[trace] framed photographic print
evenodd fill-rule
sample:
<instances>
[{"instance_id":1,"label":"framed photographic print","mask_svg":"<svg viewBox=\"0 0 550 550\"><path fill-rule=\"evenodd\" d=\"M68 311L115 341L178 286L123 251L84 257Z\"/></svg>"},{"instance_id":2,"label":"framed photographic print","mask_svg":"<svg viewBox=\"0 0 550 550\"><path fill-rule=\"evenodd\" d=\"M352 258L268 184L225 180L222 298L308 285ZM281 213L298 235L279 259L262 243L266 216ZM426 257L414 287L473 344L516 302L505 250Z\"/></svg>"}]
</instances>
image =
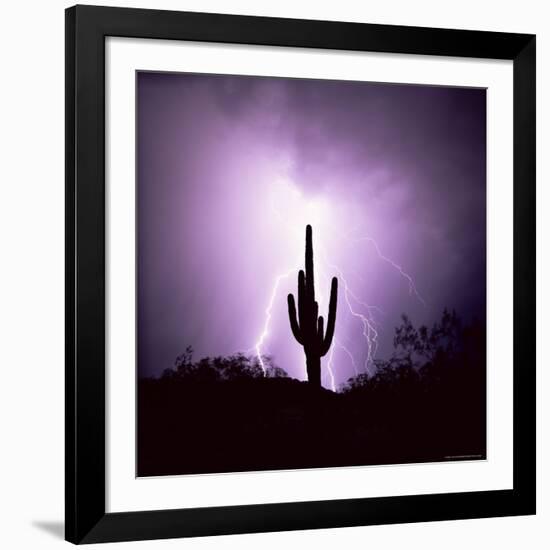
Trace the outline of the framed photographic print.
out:
<instances>
[{"instance_id":1,"label":"framed photographic print","mask_svg":"<svg viewBox=\"0 0 550 550\"><path fill-rule=\"evenodd\" d=\"M66 11L66 539L82 543L535 514L535 36L529 35L86 6L76 6Z\"/></svg>"}]
</instances>

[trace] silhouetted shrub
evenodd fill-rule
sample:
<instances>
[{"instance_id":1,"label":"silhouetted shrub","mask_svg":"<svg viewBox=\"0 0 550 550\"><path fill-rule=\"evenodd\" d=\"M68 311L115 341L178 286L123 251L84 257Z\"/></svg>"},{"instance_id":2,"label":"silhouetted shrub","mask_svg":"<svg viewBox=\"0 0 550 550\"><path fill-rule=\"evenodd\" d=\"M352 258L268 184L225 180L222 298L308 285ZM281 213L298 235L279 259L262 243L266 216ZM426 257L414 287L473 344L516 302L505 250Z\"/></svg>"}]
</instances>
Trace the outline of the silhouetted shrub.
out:
<instances>
[{"instance_id":1,"label":"silhouetted shrub","mask_svg":"<svg viewBox=\"0 0 550 550\"><path fill-rule=\"evenodd\" d=\"M289 376L285 370L274 365L269 356L262 356L263 370L257 356L247 356L241 353L226 357L203 358L193 363L193 348L189 345L183 354L176 358L175 367L171 369L164 369L161 380L184 380L188 382L198 382L207 383L240 380L244 379L273 378L284 378Z\"/></svg>"}]
</instances>

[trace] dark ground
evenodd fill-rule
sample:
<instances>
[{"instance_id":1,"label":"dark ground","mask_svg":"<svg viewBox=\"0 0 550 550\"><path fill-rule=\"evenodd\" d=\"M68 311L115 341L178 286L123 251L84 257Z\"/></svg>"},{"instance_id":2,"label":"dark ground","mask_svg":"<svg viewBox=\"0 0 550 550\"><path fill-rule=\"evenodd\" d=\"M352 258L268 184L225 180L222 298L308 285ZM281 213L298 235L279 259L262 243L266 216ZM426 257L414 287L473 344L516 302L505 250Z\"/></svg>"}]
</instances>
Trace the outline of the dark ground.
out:
<instances>
[{"instance_id":1,"label":"dark ground","mask_svg":"<svg viewBox=\"0 0 550 550\"><path fill-rule=\"evenodd\" d=\"M396 354L390 360L379 362L376 376L361 375L351 380L337 393L325 389L317 390L307 383L288 378L282 369L269 367L269 377L264 377L253 359L242 356L208 359L193 363L191 348L179 358L175 369L167 370L160 379L140 379L138 386L138 476L329 467L470 459L484 459L486 451L485 334L481 324L464 329L444 318L441 324L430 330L415 329L406 318L396 333Z\"/></svg>"}]
</instances>

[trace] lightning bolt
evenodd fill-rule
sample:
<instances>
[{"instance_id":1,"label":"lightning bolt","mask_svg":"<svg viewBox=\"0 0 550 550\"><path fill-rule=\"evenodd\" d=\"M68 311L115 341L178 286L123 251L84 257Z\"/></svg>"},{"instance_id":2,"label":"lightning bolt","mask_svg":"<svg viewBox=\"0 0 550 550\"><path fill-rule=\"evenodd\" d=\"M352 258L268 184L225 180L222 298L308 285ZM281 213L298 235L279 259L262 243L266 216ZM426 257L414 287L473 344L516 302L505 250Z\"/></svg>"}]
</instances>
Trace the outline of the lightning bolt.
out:
<instances>
[{"instance_id":1,"label":"lightning bolt","mask_svg":"<svg viewBox=\"0 0 550 550\"><path fill-rule=\"evenodd\" d=\"M262 355L262 348L269 334L270 324L271 323L273 306L275 302L281 282L295 272L296 268L295 267L279 275L275 278L268 304L265 310L265 318L263 328L253 348L255 350L257 358L264 375L266 375L266 367Z\"/></svg>"},{"instance_id":2,"label":"lightning bolt","mask_svg":"<svg viewBox=\"0 0 550 550\"><path fill-rule=\"evenodd\" d=\"M335 379L333 369L332 370L332 365L334 353L336 347L337 346L333 345L330 351L329 358L327 366L327 370L329 374L330 382L331 387L332 391L336 391Z\"/></svg>"},{"instance_id":3,"label":"lightning bolt","mask_svg":"<svg viewBox=\"0 0 550 550\"><path fill-rule=\"evenodd\" d=\"M364 364L365 370L369 373L369 367L373 362L378 346L378 332L375 326L375 323L372 317L371 310L373 307L359 299L351 289L346 278L339 267L333 264L327 263L329 267L337 272L339 279L344 283L344 300L351 315L359 320L362 327L362 334L367 344L367 355ZM366 310L366 315L353 306L352 302Z\"/></svg>"},{"instance_id":4,"label":"lightning bolt","mask_svg":"<svg viewBox=\"0 0 550 550\"><path fill-rule=\"evenodd\" d=\"M362 329L362 336L366 341L367 353L364 363L364 369L367 374L371 374L378 347L378 330L372 314L373 311L382 312L379 308L360 299L352 289L346 277L340 268L334 264L327 262L323 253L323 262L327 267L336 272L344 287L344 301L351 316L358 320ZM282 281L289 277L299 269L299 264L297 261L296 266L276 276L271 291L265 311L265 315L263 327L253 347L259 364L264 374L266 374L266 367L262 350L269 335L273 309ZM392 266L407 281L410 294L415 296L424 306L426 303L418 291L412 278L400 265L381 253L380 249L375 240L370 237L362 237L355 242L367 241L371 243L380 259ZM328 359L327 366L331 389L336 390L334 367L334 356L337 349L342 350L349 358L356 376L359 372L356 361L352 353L340 340L335 338L335 342L331 349Z\"/></svg>"},{"instance_id":5,"label":"lightning bolt","mask_svg":"<svg viewBox=\"0 0 550 550\"><path fill-rule=\"evenodd\" d=\"M327 371L329 375L330 384L332 391L336 391L336 387L333 366L333 360L335 351L339 349L343 351L349 358L354 370L356 377L359 373L359 371L353 355L348 348L341 343L336 337L332 346L327 365Z\"/></svg>"},{"instance_id":6,"label":"lightning bolt","mask_svg":"<svg viewBox=\"0 0 550 550\"><path fill-rule=\"evenodd\" d=\"M364 242L366 241L371 243L375 250L379 258L390 265L398 271L401 276L407 280L409 287L409 291L410 295L414 295L422 304L422 305L426 306L426 303L418 291L414 282L411 276L406 272L405 272L401 266L383 254L382 253L376 241L371 237L361 237L355 241L355 243Z\"/></svg>"},{"instance_id":7,"label":"lightning bolt","mask_svg":"<svg viewBox=\"0 0 550 550\"><path fill-rule=\"evenodd\" d=\"M352 353L351 353L347 347L342 344L339 340L336 340L336 346L344 351L348 356L349 357L353 367L355 374L358 375L359 371Z\"/></svg>"},{"instance_id":8,"label":"lightning bolt","mask_svg":"<svg viewBox=\"0 0 550 550\"><path fill-rule=\"evenodd\" d=\"M357 320L361 329L361 334L366 343L366 354L363 367L365 372L371 376L378 347L378 327L372 312L382 313L379 307L367 303L359 298L352 288L342 269L326 260L327 255L320 246L322 261L324 265L323 273L332 271L336 273L343 284L343 296L346 310L353 319ZM295 267L279 274L275 277L265 312L264 323L256 342L250 351L254 351L262 371L266 375L266 366L263 354L271 328L273 308L283 281L301 268L298 260ZM367 242L371 244L378 258L395 269L408 284L409 294L415 296L425 307L426 303L418 291L413 279L398 263L383 254L377 242L371 236L362 236L350 241L350 237L360 231L363 223L359 223L352 231L345 233L337 232L343 244ZM334 342L329 354L327 364L327 371L331 390L336 391L334 359L337 350L341 350L348 357L356 375L360 373L357 362L352 352L335 335ZM271 210L281 223L296 232L298 239L302 228L302 219L299 223L292 223L291 214L286 210L279 210L271 196ZM301 194L297 189L288 182L279 182L290 200L300 200ZM331 227L332 235L336 234ZM304 213L300 211L300 219ZM298 205L304 206L302 202Z\"/></svg>"},{"instance_id":9,"label":"lightning bolt","mask_svg":"<svg viewBox=\"0 0 550 550\"><path fill-rule=\"evenodd\" d=\"M338 266L329 263L325 261L326 265L336 271L344 284L344 296L348 309L352 316L358 319L362 325L363 329L362 334L367 343L367 356L365 360L364 366L366 374L372 374L370 368L374 363L375 358L378 347L378 332L376 328L376 323L373 318L372 311L382 311L377 307L366 303L358 298L349 285L342 271ZM356 243L366 241L371 243L378 257L382 260L390 265L407 281L409 288L409 294L415 296L422 305L426 306L426 302L420 294L417 289L413 279L400 265L382 253L378 244L372 237L364 236L355 240ZM340 348L344 350L350 358L356 375L359 373L353 356L350 351L335 339L334 345L330 355L327 367L332 381L332 388L334 392L333 356L335 348ZM353 307L352 301L366 310L367 316Z\"/></svg>"}]
</instances>

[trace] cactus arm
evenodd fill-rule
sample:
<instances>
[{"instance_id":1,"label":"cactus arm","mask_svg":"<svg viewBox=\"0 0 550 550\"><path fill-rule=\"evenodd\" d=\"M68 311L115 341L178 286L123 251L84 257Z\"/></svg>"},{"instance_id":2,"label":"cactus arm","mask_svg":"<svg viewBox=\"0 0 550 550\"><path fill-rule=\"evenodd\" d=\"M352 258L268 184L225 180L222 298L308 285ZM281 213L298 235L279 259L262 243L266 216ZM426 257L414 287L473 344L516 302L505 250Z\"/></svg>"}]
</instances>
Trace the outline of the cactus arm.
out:
<instances>
[{"instance_id":1,"label":"cactus arm","mask_svg":"<svg viewBox=\"0 0 550 550\"><path fill-rule=\"evenodd\" d=\"M335 328L336 313L337 305L337 296L338 282L336 277L332 278L331 288L329 306L329 311L326 330L325 336L322 344L321 351L321 356L325 356L328 351L332 342L333 337Z\"/></svg>"},{"instance_id":2,"label":"cactus arm","mask_svg":"<svg viewBox=\"0 0 550 550\"><path fill-rule=\"evenodd\" d=\"M299 344L303 345L303 341L300 329L298 323L296 312L296 309L294 297L291 293L288 296L288 310L290 323L292 332L295 338Z\"/></svg>"},{"instance_id":3,"label":"cactus arm","mask_svg":"<svg viewBox=\"0 0 550 550\"><path fill-rule=\"evenodd\" d=\"M317 333L317 329L318 309L318 304L315 300L311 309L311 317L309 322L309 326L311 331L312 340L314 341Z\"/></svg>"},{"instance_id":4,"label":"cactus arm","mask_svg":"<svg viewBox=\"0 0 550 550\"><path fill-rule=\"evenodd\" d=\"M323 344L322 343L324 339L324 321L323 316L318 317L317 326L317 334L319 343Z\"/></svg>"}]
</instances>

